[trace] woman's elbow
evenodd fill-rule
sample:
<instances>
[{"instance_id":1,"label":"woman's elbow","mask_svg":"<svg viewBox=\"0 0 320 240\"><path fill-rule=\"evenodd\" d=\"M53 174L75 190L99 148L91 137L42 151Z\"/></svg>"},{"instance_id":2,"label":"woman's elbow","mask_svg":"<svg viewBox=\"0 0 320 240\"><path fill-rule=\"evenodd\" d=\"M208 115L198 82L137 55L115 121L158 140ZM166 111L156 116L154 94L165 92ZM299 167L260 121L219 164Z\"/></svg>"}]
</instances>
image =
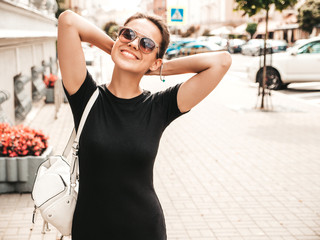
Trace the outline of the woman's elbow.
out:
<instances>
[{"instance_id":1,"label":"woman's elbow","mask_svg":"<svg viewBox=\"0 0 320 240\"><path fill-rule=\"evenodd\" d=\"M230 53L226 51L222 51L224 52L221 52L221 64L223 68L229 69L232 63L232 58Z\"/></svg>"},{"instance_id":2,"label":"woman's elbow","mask_svg":"<svg viewBox=\"0 0 320 240\"><path fill-rule=\"evenodd\" d=\"M66 10L64 11L59 15L58 20L58 26L64 25L68 25L68 26L72 25L72 15L75 13L70 10Z\"/></svg>"}]
</instances>

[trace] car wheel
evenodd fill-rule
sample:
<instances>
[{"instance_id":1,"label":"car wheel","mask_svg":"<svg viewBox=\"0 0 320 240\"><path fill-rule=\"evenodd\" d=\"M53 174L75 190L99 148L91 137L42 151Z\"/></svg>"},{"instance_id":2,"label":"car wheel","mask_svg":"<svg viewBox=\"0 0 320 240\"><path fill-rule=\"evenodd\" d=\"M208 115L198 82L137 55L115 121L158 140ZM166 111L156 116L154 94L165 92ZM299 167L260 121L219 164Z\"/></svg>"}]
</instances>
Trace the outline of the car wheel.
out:
<instances>
[{"instance_id":1,"label":"car wheel","mask_svg":"<svg viewBox=\"0 0 320 240\"><path fill-rule=\"evenodd\" d=\"M272 90L279 90L285 88L285 86L282 82L279 73L273 68L267 68L267 77L266 84L267 88L271 89ZM258 77L257 75L258 81L256 82L260 82L262 86L262 80L263 70L262 68L259 72Z\"/></svg>"}]
</instances>

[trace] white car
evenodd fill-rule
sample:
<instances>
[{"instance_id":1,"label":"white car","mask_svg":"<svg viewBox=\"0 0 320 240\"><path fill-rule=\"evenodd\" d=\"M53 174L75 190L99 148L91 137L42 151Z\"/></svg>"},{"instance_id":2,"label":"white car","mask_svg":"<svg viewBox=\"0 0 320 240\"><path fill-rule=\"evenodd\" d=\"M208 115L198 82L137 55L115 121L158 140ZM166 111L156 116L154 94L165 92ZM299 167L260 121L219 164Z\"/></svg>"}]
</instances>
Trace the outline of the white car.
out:
<instances>
[{"instance_id":1,"label":"white car","mask_svg":"<svg viewBox=\"0 0 320 240\"><path fill-rule=\"evenodd\" d=\"M290 83L309 82L320 82L320 37L314 37L292 48L286 52L272 54L267 56L267 79L266 83L268 88L271 89L276 90L284 88ZM252 62L251 65L247 67L247 71L249 79L254 82L261 82L263 69L263 57L255 57Z\"/></svg>"}]
</instances>

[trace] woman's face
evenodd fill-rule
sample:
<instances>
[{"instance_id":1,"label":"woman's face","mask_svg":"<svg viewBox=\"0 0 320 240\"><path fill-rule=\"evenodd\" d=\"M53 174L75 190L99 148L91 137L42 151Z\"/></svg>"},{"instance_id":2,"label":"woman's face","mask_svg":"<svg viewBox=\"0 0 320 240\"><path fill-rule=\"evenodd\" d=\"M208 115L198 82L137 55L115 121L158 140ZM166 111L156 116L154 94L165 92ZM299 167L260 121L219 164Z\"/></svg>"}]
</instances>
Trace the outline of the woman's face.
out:
<instances>
[{"instance_id":1,"label":"woman's face","mask_svg":"<svg viewBox=\"0 0 320 240\"><path fill-rule=\"evenodd\" d=\"M139 49L139 45L140 37L147 37L151 39L159 46L161 42L161 33L157 26L150 21L146 19L135 19L128 23L126 26L136 31L139 37L138 37L133 41L128 43L124 43L117 39L112 49L111 56L116 65L120 68L127 71L139 73L146 73L149 69L156 70L161 64L161 60L157 58L157 54L160 48L155 48L152 52L148 54L144 53Z\"/></svg>"}]
</instances>

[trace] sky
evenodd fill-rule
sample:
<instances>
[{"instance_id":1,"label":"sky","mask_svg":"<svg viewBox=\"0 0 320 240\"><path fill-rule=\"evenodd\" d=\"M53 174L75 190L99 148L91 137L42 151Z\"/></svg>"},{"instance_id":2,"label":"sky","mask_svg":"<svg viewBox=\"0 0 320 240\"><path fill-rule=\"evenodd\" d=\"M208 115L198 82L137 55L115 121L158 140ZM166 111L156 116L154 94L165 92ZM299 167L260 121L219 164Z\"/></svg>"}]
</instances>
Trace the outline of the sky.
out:
<instances>
[{"instance_id":1,"label":"sky","mask_svg":"<svg viewBox=\"0 0 320 240\"><path fill-rule=\"evenodd\" d=\"M102 5L105 10L117 9L121 10L122 9L129 9L137 7L141 0L101 0Z\"/></svg>"}]
</instances>

